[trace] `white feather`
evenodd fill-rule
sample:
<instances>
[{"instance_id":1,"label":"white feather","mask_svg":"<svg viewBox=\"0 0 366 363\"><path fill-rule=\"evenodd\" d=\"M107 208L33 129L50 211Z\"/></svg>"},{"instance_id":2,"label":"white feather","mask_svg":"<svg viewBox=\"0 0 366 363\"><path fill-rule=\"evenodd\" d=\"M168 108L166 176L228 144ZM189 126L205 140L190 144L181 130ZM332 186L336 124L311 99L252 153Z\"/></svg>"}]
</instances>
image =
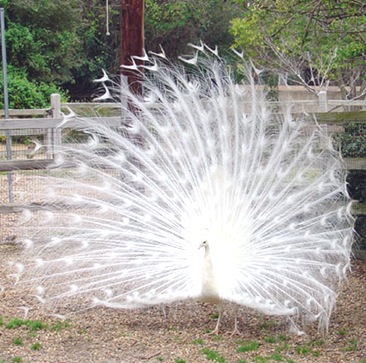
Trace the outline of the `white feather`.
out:
<instances>
[{"instance_id":1,"label":"white feather","mask_svg":"<svg viewBox=\"0 0 366 363\"><path fill-rule=\"evenodd\" d=\"M100 121L81 119L89 133L97 134L88 145L71 146L61 151L61 160L71 160L83 169L83 173L61 173L43 180L53 187L52 202L66 207L52 219L52 233L57 239L49 239L49 226L39 225L38 235L44 228L45 236L28 244L27 257L40 261L36 269L26 267L23 273L25 283L44 283L51 300L89 298L91 303L123 308L134 308L195 298L217 302L228 301L274 315L302 315L305 321L318 320L324 328L328 327L330 315L334 307L339 280L343 280L350 263L353 228L343 166L339 155L332 147L328 136L317 127L305 121L295 123L289 111L282 116L272 114L266 105L265 95L256 89L248 64L245 84L239 86L230 79L224 64L217 60L201 62L196 53L193 59L183 59L186 63L199 65L197 72L185 73L181 67L168 66L156 57L151 61L158 66L153 75L142 72L143 86L150 99L159 100L156 109L122 88L138 113L125 110L131 117L130 126L114 131ZM99 146L104 142L109 151L108 155L99 154ZM205 248L197 248L206 240Z\"/></svg>"}]
</instances>

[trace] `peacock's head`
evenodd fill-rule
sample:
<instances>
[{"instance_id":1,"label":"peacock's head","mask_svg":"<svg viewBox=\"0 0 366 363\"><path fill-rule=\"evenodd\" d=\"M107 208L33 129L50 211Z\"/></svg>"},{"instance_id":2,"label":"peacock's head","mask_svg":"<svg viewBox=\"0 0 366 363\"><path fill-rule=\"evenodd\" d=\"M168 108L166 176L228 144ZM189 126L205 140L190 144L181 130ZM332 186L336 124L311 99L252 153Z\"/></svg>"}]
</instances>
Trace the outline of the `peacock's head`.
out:
<instances>
[{"instance_id":1,"label":"peacock's head","mask_svg":"<svg viewBox=\"0 0 366 363\"><path fill-rule=\"evenodd\" d=\"M201 243L198 249L201 249L202 247L207 248L208 247L208 243L206 239L205 241Z\"/></svg>"}]
</instances>

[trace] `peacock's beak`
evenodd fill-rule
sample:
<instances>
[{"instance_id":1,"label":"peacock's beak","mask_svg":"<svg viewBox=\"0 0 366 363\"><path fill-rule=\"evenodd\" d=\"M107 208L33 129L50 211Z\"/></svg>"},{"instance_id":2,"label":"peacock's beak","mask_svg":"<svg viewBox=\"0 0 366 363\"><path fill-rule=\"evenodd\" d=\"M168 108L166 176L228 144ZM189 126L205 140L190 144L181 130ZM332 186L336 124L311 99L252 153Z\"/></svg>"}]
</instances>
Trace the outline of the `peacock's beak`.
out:
<instances>
[{"instance_id":1,"label":"peacock's beak","mask_svg":"<svg viewBox=\"0 0 366 363\"><path fill-rule=\"evenodd\" d=\"M200 244L198 248L198 250L201 249L201 248L206 246L207 245L207 241L206 240Z\"/></svg>"}]
</instances>

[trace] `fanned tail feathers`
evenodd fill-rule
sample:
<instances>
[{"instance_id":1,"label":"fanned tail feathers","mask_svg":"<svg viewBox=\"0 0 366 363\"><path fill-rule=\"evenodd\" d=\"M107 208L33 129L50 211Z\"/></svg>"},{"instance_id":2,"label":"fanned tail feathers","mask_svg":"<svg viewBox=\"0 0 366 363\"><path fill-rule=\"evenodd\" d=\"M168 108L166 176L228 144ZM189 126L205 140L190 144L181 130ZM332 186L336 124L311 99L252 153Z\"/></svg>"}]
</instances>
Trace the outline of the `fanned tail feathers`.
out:
<instances>
[{"instance_id":1,"label":"fanned tail feathers","mask_svg":"<svg viewBox=\"0 0 366 363\"><path fill-rule=\"evenodd\" d=\"M129 123L112 128L102 119L79 118L90 137L87 143L65 144L60 152L58 162L61 169L52 169L44 178L43 202L55 207L23 217L37 226L36 231L28 228L26 255L28 262L21 268L22 280L35 285L40 299L46 301L88 298L91 303L124 308L133 308L188 299L199 299L202 291L204 250L198 248L203 241L208 241L212 268L210 272L220 299L256 309L267 314L302 315L309 321L317 320L326 328L335 302L338 283L344 280L350 261L353 226L343 164L329 137L320 126L296 118L287 111L280 115L272 112L265 101L265 93L256 86L248 69L245 84L239 85L233 82L219 58L209 61L196 57L189 62L198 65L194 71L167 64L165 57L152 57L142 73L144 97L132 94L126 89L122 90L134 107L123 109ZM208 50L197 47L197 54ZM73 168L61 168L71 163Z\"/></svg>"}]
</instances>

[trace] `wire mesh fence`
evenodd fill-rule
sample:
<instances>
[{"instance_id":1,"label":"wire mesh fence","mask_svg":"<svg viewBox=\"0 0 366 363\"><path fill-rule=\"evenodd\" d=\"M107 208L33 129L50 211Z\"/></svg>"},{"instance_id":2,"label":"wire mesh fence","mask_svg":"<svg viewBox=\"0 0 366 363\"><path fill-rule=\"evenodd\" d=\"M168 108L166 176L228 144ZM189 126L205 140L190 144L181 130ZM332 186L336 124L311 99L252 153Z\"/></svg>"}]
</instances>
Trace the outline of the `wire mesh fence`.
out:
<instances>
[{"instance_id":1,"label":"wire mesh fence","mask_svg":"<svg viewBox=\"0 0 366 363\"><path fill-rule=\"evenodd\" d=\"M0 241L14 241L19 237L20 219L24 217L22 213L22 206L35 206L42 203L42 192L44 188L41 177L51 172L46 166L52 163L59 144L71 139L76 130L71 123L70 127L56 128L63 121L58 117L46 118L52 115L59 115L59 109L54 112L46 112L41 109L43 118L18 119L9 125L6 120L0 122L0 227ZM348 170L357 171L366 174L366 154L361 153L355 154L350 152L345 155ZM329 132L340 134L345 131L344 126L338 126L339 118L343 116L339 114L325 113L323 122L329 124ZM358 143L354 148L358 151L362 150L363 141L365 137L365 126L356 129L358 133L356 137ZM354 117L361 125L365 125L365 116L357 110ZM355 188L361 196L366 194L365 186L360 182ZM342 136L339 141L349 149L351 141L347 136ZM364 205L356 208L357 214L365 216ZM11 138L10 158L6 143L6 136ZM352 116L347 113L345 122L352 122ZM366 249L366 237L361 235L365 242L362 242ZM366 230L361 223L360 231ZM80 130L76 137L81 138ZM87 104L81 106L87 109ZM33 111L32 117L37 116ZM121 122L121 114L118 121Z\"/></svg>"}]
</instances>

